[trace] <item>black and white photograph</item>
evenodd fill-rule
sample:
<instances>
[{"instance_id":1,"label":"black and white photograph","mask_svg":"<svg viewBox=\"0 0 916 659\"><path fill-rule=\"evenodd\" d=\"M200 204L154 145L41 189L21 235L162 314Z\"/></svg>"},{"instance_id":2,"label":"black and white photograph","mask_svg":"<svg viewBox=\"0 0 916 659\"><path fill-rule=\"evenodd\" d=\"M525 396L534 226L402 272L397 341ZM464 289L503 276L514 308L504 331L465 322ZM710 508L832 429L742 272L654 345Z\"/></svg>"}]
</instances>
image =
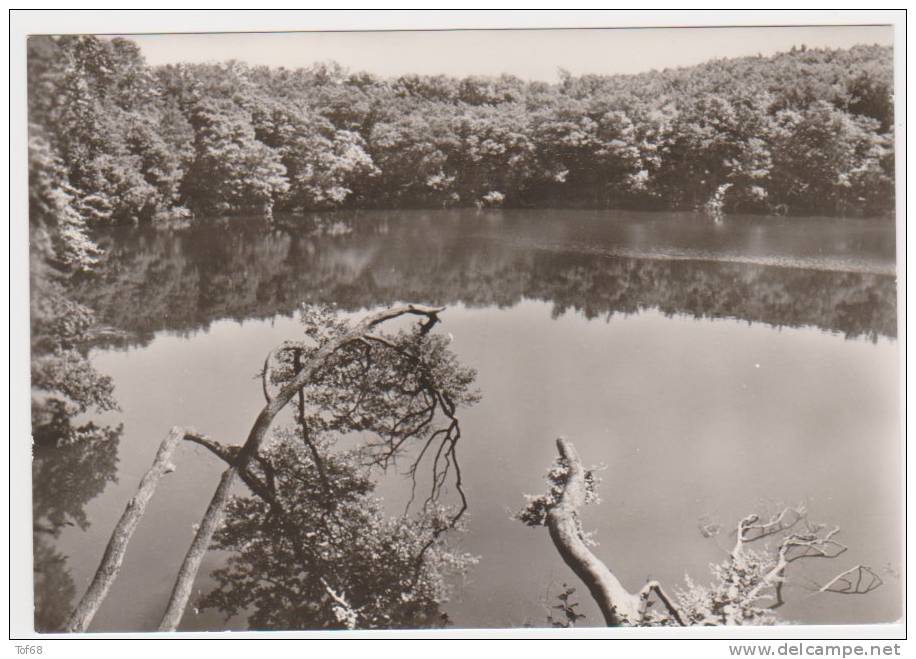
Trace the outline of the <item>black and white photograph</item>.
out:
<instances>
[{"instance_id":1,"label":"black and white photograph","mask_svg":"<svg viewBox=\"0 0 916 659\"><path fill-rule=\"evenodd\" d=\"M27 116L27 208L28 280L11 280L26 301L29 414L9 442L18 446L31 541L10 563L30 587L12 597L40 639L100 635L399 631L532 630L568 637L600 628L641 628L646 635L743 627L869 629L871 634L900 634L905 614L905 474L898 266L903 268L898 187L900 26L876 20L850 24L795 20L787 10L758 25L648 23L570 28L312 30L302 17L287 30L41 31L23 35ZM25 157L10 162L14 196L26 189Z\"/></svg>"}]
</instances>

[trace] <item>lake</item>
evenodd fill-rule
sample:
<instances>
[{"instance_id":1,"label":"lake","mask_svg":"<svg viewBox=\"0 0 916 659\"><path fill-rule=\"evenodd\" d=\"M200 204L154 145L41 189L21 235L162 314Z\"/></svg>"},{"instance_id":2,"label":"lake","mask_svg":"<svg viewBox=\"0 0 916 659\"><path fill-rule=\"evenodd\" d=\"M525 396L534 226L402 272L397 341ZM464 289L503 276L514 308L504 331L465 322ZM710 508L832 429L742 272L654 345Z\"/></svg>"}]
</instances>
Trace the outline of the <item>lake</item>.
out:
<instances>
[{"instance_id":1,"label":"lake","mask_svg":"<svg viewBox=\"0 0 916 659\"><path fill-rule=\"evenodd\" d=\"M452 334L451 346L463 363L476 369L482 401L462 414L461 461L469 509L458 546L480 558L445 608L455 627L542 626L564 583L580 586L554 549L545 529L530 529L510 518L527 493L540 494L560 434L573 441L586 464L603 464L600 506L586 508L583 522L600 543L595 550L633 591L652 577L674 591L686 574L701 582L735 540L728 532L746 514L804 502L813 520L840 527L849 550L835 561L803 568L780 615L801 624L895 622L902 614L902 478L899 406L894 224L879 220L728 216L718 221L698 214L549 210L344 212L277 219L274 225L243 217L181 226L117 229L99 239L108 254L99 276L81 283L77 297L98 311L99 321L113 331L90 352L94 366L113 377L120 410L95 420L124 425L114 451L38 450L34 466L36 519L59 519L63 510L84 523L66 526L57 537L36 535L38 616L52 620L79 600L94 572L115 523L171 425L188 425L228 444L241 443L263 402L258 373L268 349L302 334L295 312L302 302L332 303L353 317L398 301L446 305L438 331ZM173 458L178 469L162 482L128 549L122 572L90 630L147 631L156 628L176 572L224 466L201 447L183 444ZM863 598L811 593L811 585L858 563L874 567L886 584ZM181 630L225 629L216 611L188 609ZM227 558L211 551L196 584L194 599L213 585L208 573ZM378 489L397 508L404 496L404 479L391 475ZM601 625L601 617L582 587L575 596L590 625ZM706 539L699 526L720 523L723 533ZM245 630L244 617L227 626Z\"/></svg>"}]
</instances>

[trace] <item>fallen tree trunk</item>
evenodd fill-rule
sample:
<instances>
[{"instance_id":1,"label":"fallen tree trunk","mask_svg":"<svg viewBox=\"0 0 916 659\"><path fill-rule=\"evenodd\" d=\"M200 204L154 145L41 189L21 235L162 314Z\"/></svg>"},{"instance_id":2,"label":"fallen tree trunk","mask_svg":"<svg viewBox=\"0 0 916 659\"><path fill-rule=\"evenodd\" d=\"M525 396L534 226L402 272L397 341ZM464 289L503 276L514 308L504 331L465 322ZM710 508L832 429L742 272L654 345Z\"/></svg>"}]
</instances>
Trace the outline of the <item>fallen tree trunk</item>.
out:
<instances>
[{"instance_id":1,"label":"fallen tree trunk","mask_svg":"<svg viewBox=\"0 0 916 659\"><path fill-rule=\"evenodd\" d=\"M88 627L118 574L129 542L162 476L172 470L170 459L175 448L185 435L187 430L174 426L161 444L150 468L142 478L137 492L128 502L122 515L113 531L100 564L88 589L66 622L65 632L84 632Z\"/></svg>"}]
</instances>

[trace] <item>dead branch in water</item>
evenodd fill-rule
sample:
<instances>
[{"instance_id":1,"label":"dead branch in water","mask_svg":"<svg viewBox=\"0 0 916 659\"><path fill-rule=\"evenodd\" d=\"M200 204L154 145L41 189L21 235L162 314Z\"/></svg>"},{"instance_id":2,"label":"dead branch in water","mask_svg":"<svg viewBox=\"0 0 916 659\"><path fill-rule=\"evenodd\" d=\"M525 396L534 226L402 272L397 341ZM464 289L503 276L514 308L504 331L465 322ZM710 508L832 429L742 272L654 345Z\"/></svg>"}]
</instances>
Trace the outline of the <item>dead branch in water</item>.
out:
<instances>
[{"instance_id":1,"label":"dead branch in water","mask_svg":"<svg viewBox=\"0 0 916 659\"><path fill-rule=\"evenodd\" d=\"M588 547L579 517L579 509L595 497L595 478L584 468L572 443L560 437L556 442L560 457L548 474L549 490L547 494L528 498L528 504L516 517L529 526L547 526L553 543L563 560L584 583L601 611L607 626L662 625L688 625L759 624L769 616L769 611L784 605L783 592L789 566L798 561L815 558L835 559L848 549L834 538L840 531L809 523L804 507L786 508L764 521L756 514L747 516L738 523L736 544L717 574L721 584L710 589L693 585L690 593L676 592L677 600L668 595L657 581L648 581L638 593L628 591L613 572ZM858 565L833 578L817 591L844 594L867 594L882 585L882 580L869 567ZM774 557L768 559L765 555L748 549L748 544L769 539L776 541ZM663 614L649 612L652 596L665 607Z\"/></svg>"}]
</instances>

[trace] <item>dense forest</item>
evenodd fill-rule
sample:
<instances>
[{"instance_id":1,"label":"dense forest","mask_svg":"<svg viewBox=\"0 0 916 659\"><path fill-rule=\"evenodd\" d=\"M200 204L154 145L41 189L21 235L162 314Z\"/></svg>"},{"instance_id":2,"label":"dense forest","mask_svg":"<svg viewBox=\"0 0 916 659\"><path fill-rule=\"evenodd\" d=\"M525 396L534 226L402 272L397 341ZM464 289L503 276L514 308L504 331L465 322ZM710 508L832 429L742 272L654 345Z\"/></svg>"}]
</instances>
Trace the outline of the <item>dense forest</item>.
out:
<instances>
[{"instance_id":1,"label":"dense forest","mask_svg":"<svg viewBox=\"0 0 916 659\"><path fill-rule=\"evenodd\" d=\"M507 74L497 78L406 75L392 80L347 71L332 62L301 69L253 67L238 62L148 67L138 47L128 40L72 36L29 40L29 105L32 172L63 192L72 230L105 223L145 222L167 214L215 215L250 211L330 209L339 207L566 206L694 209L713 202L726 210L799 214L883 214L894 208L893 91L892 49L863 45L847 50L798 49L775 56L717 60L693 67L626 75L577 77L561 71L559 83L527 82ZM75 244L69 258L80 257L81 245Z\"/></svg>"}]
</instances>

